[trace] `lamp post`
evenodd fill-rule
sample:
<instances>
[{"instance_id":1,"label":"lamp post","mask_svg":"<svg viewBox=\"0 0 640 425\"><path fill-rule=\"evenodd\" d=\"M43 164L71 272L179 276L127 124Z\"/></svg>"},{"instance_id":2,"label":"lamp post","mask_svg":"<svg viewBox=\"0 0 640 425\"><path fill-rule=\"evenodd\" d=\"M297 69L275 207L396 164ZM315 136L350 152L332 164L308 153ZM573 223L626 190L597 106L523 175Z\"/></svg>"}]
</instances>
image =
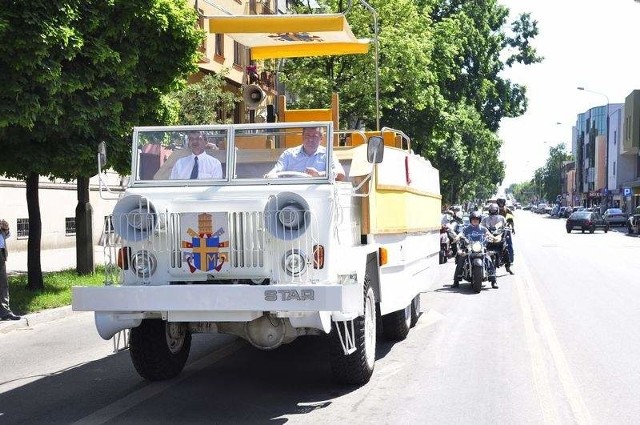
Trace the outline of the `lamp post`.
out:
<instances>
[{"instance_id":1,"label":"lamp post","mask_svg":"<svg viewBox=\"0 0 640 425\"><path fill-rule=\"evenodd\" d=\"M605 94L601 92L591 90L584 87L577 87L577 89L583 91L592 93L606 97L605 98L607 103L606 106L606 141L605 164L605 207L608 208L609 206L609 190L608 186L609 182L609 128L610 124L609 113L610 104L609 97Z\"/></svg>"}]
</instances>

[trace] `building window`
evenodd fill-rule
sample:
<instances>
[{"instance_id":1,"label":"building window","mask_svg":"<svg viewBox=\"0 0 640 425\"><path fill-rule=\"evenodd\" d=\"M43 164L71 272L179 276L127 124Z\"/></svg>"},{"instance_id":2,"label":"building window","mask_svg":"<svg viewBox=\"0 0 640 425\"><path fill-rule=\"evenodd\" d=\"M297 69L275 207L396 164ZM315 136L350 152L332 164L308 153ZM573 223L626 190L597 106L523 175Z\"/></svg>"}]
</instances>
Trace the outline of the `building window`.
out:
<instances>
[{"instance_id":1,"label":"building window","mask_svg":"<svg viewBox=\"0 0 640 425\"><path fill-rule=\"evenodd\" d=\"M220 57L224 57L224 35L222 34L215 34L215 55Z\"/></svg>"},{"instance_id":2,"label":"building window","mask_svg":"<svg viewBox=\"0 0 640 425\"><path fill-rule=\"evenodd\" d=\"M242 66L242 45L236 41L234 41L234 49L233 64L235 65Z\"/></svg>"},{"instance_id":3,"label":"building window","mask_svg":"<svg viewBox=\"0 0 640 425\"><path fill-rule=\"evenodd\" d=\"M613 176L617 175L616 174L616 161L614 161L613 164Z\"/></svg>"},{"instance_id":4,"label":"building window","mask_svg":"<svg viewBox=\"0 0 640 425\"><path fill-rule=\"evenodd\" d=\"M66 217L65 220L65 235L69 236L71 235L75 235L76 233L76 224L75 217Z\"/></svg>"},{"instance_id":5,"label":"building window","mask_svg":"<svg viewBox=\"0 0 640 425\"><path fill-rule=\"evenodd\" d=\"M17 238L28 238L29 232L29 219L27 218L18 218L17 221L17 227L16 225L17 233Z\"/></svg>"}]
</instances>

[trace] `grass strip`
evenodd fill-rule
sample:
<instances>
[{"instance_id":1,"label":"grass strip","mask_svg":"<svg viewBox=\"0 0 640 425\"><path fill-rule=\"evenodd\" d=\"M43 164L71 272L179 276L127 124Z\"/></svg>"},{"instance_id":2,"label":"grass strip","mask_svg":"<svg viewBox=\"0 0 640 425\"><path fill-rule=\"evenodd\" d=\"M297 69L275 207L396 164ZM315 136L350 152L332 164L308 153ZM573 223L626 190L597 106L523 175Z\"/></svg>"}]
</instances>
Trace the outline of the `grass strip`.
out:
<instances>
[{"instance_id":1,"label":"grass strip","mask_svg":"<svg viewBox=\"0 0 640 425\"><path fill-rule=\"evenodd\" d=\"M49 272L43 273L44 289L36 291L29 290L27 286L27 274L22 274L9 276L10 308L17 314L25 314L37 312L42 310L65 306L71 304L71 288L74 286L102 286L104 282L104 267L100 266L96 268L96 272L90 275L78 275L75 269L69 269L56 272Z\"/></svg>"}]
</instances>

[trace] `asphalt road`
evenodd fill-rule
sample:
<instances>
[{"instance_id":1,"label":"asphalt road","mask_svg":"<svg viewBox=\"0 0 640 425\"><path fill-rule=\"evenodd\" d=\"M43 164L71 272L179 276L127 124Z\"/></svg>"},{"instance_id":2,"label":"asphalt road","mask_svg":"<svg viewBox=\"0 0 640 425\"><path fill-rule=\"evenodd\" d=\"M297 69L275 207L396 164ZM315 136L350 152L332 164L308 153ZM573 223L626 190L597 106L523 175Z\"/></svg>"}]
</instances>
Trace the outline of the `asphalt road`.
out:
<instances>
[{"instance_id":1,"label":"asphalt road","mask_svg":"<svg viewBox=\"0 0 640 425\"><path fill-rule=\"evenodd\" d=\"M331 381L323 338L306 337L271 352L261 352L234 338L218 335L196 335L187 369L177 378L163 383L148 383L136 375L126 350L113 354L113 342L100 340L95 331L92 314L84 313L0 335L0 424L53 423L306 423L391 424L422 423L445 424L636 423L640 413L640 363L637 359L640 343L636 325L640 319L637 257L640 252L640 239L617 232L586 234L564 232L564 221L517 211L516 258L513 277L499 269L499 290L488 287L476 295L467 284L451 290L452 262L440 266L440 278L422 298L423 316L403 343L378 342L376 370L370 383L360 388L335 386Z\"/></svg>"}]
</instances>

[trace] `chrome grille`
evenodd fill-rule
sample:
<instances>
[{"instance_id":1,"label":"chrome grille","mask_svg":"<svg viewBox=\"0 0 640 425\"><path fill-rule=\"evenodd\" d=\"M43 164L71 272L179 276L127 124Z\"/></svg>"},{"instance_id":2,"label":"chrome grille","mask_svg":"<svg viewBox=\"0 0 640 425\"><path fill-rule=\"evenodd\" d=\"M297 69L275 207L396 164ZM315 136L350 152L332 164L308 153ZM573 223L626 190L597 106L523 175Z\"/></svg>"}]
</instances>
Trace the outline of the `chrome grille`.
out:
<instances>
[{"instance_id":1,"label":"chrome grille","mask_svg":"<svg viewBox=\"0 0 640 425\"><path fill-rule=\"evenodd\" d=\"M264 263L265 239L264 214L261 212L231 212L229 215L229 223L228 227L229 233L230 259L231 267L238 268L264 268Z\"/></svg>"}]
</instances>

